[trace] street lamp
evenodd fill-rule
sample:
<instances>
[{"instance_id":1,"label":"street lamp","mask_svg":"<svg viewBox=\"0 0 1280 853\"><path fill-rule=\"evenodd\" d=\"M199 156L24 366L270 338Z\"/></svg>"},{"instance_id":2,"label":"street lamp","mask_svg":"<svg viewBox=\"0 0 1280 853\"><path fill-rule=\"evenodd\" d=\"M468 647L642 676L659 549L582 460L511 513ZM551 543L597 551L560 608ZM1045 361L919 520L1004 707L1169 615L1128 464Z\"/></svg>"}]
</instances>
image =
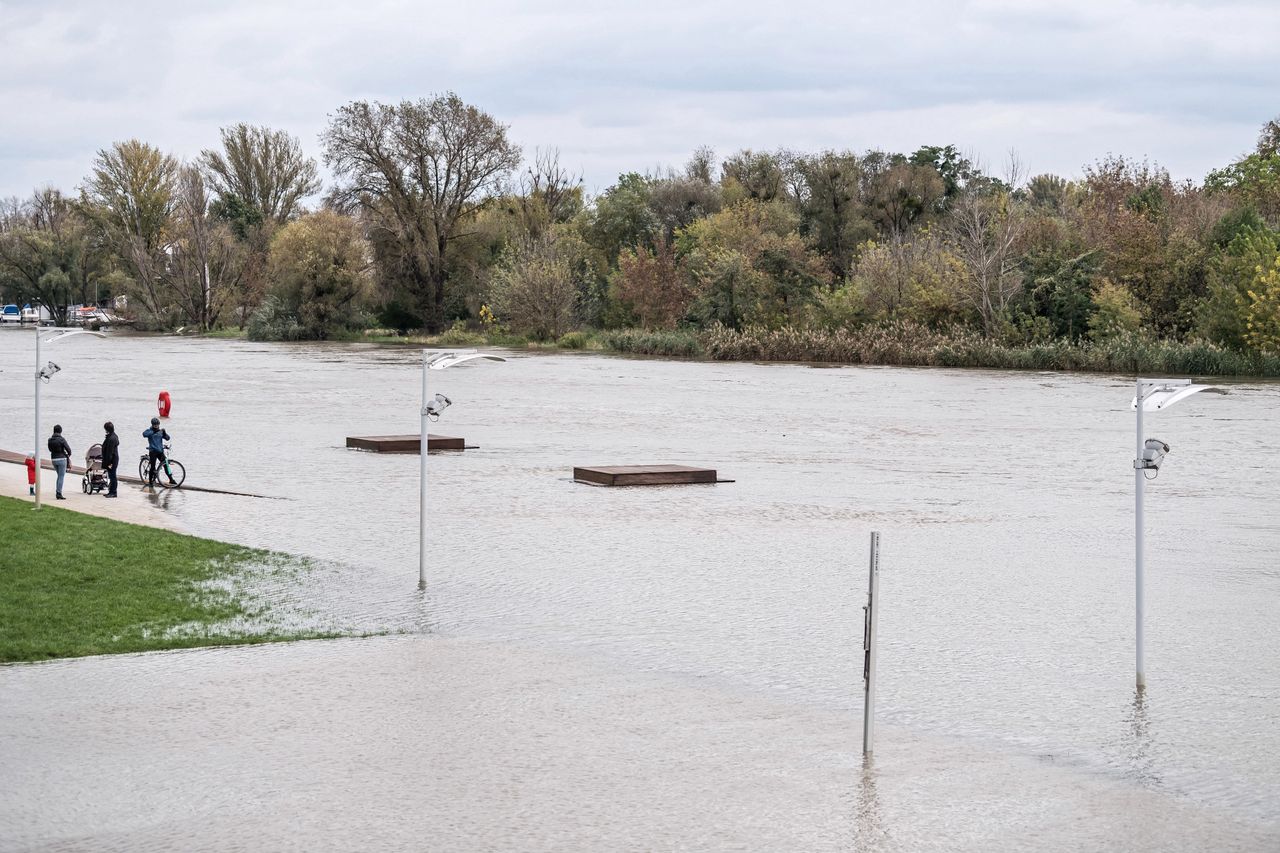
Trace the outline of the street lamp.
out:
<instances>
[{"instance_id":1,"label":"street lamp","mask_svg":"<svg viewBox=\"0 0 1280 853\"><path fill-rule=\"evenodd\" d=\"M1169 446L1158 439L1143 439L1143 412L1162 411L1201 391L1225 392L1213 386L1195 384L1189 379L1138 379L1136 381L1136 394L1131 405L1136 410L1136 435L1134 468L1135 472L1135 522L1136 686L1140 691L1145 689L1143 618L1144 614L1143 563L1144 559L1144 487L1148 471L1158 471Z\"/></svg>"},{"instance_id":2,"label":"street lamp","mask_svg":"<svg viewBox=\"0 0 1280 853\"><path fill-rule=\"evenodd\" d=\"M34 509L41 509L41 439L42 435L40 419L40 391L42 382L48 382L61 368L51 361L42 366L41 344L42 336L49 331L58 333L44 342L51 344L69 337L81 334L89 334L105 339L105 334L95 331L80 329L53 328L42 331L37 320L36 327L36 352L34 434L35 481L34 486L35 496Z\"/></svg>"},{"instance_id":3,"label":"street lamp","mask_svg":"<svg viewBox=\"0 0 1280 853\"><path fill-rule=\"evenodd\" d=\"M503 358L471 350L429 351L424 350L422 354L422 403L420 423L420 566L419 589L426 589L427 535L426 523L428 503L427 485L428 423L439 419L440 413L453 402L443 394L429 395L428 384L428 371L445 369L471 360L480 359L503 362Z\"/></svg>"}]
</instances>

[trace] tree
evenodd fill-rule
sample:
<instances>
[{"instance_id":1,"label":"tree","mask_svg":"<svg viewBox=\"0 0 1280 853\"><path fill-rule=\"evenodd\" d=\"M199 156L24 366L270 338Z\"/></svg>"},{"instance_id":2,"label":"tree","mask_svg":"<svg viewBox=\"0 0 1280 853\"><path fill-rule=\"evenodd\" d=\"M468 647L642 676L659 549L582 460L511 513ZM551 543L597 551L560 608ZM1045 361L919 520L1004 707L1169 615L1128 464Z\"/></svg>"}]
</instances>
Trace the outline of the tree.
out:
<instances>
[{"instance_id":1,"label":"tree","mask_svg":"<svg viewBox=\"0 0 1280 853\"><path fill-rule=\"evenodd\" d=\"M95 304L104 291L109 294L125 282L114 262L114 257L95 240L90 226L78 212L74 203L53 188L36 192L27 202L10 201L0 206L0 292L6 300L42 305L50 312L59 326L67 322L66 308L72 303Z\"/></svg>"},{"instance_id":2,"label":"tree","mask_svg":"<svg viewBox=\"0 0 1280 853\"><path fill-rule=\"evenodd\" d=\"M207 149L202 152L199 163L214 191L231 207L239 204L256 211L261 219L282 225L300 212L302 200L318 192L321 186L316 162L303 154L298 139L284 131L239 123L220 130L223 151Z\"/></svg>"},{"instance_id":3,"label":"tree","mask_svg":"<svg viewBox=\"0 0 1280 853\"><path fill-rule=\"evenodd\" d=\"M662 231L662 225L650 204L651 180L633 172L620 175L618 181L595 199L587 233L589 241L613 264L624 249L653 246L655 240Z\"/></svg>"},{"instance_id":4,"label":"tree","mask_svg":"<svg viewBox=\"0 0 1280 853\"><path fill-rule=\"evenodd\" d=\"M269 259L269 273L274 284L270 294L281 308L264 305L263 309L280 310L291 319L295 318L300 331L299 337L323 339L354 324L363 302L370 294L370 252L357 221L332 210L322 210L294 220L279 231L272 241Z\"/></svg>"},{"instance_id":5,"label":"tree","mask_svg":"<svg viewBox=\"0 0 1280 853\"><path fill-rule=\"evenodd\" d=\"M732 194L736 190L738 194L734 201L746 198L757 201L767 202L784 196L785 186L783 166L776 155L744 149L728 157L721 166L721 185Z\"/></svg>"},{"instance_id":6,"label":"tree","mask_svg":"<svg viewBox=\"0 0 1280 853\"><path fill-rule=\"evenodd\" d=\"M834 281L843 281L848 275L856 246L875 235L875 228L865 215L862 192L865 174L858 157L853 153L828 151L817 155L800 157L794 161L794 168L800 177L802 188L798 201L802 218L801 231L826 258Z\"/></svg>"},{"instance_id":7,"label":"tree","mask_svg":"<svg viewBox=\"0 0 1280 853\"><path fill-rule=\"evenodd\" d=\"M850 275L850 286L854 288L860 300L863 313L875 319L904 318L930 322L953 319L961 301L955 283L963 272L934 229L925 228L908 235L895 230L878 243L870 241L861 247L857 263Z\"/></svg>"},{"instance_id":8,"label":"tree","mask_svg":"<svg viewBox=\"0 0 1280 853\"><path fill-rule=\"evenodd\" d=\"M614 280L614 297L632 311L643 328L673 328L686 312L691 297L683 270L678 266L672 244L661 238L653 250L643 247L623 251L618 258L618 271Z\"/></svg>"},{"instance_id":9,"label":"tree","mask_svg":"<svg viewBox=\"0 0 1280 853\"><path fill-rule=\"evenodd\" d=\"M532 244L516 244L509 249L494 272L492 284L493 308L497 316L508 321L516 330L531 334L540 340L555 339L571 329L576 324L575 307L580 290L579 278L584 270L581 261L587 251L587 246L574 232L557 225Z\"/></svg>"},{"instance_id":10,"label":"tree","mask_svg":"<svg viewBox=\"0 0 1280 853\"><path fill-rule=\"evenodd\" d=\"M987 333L994 332L1009 303L1022 287L1023 277L1019 269L1016 245L1024 224L1023 216L1012 193L1000 188L992 189L982 185L970 185L954 200L949 221L949 236L952 249L964 268L962 293L979 316ZM1016 162L1011 168L1010 185L1017 185Z\"/></svg>"},{"instance_id":11,"label":"tree","mask_svg":"<svg viewBox=\"0 0 1280 853\"><path fill-rule=\"evenodd\" d=\"M518 194L514 196L510 210L518 219L520 238L532 243L540 239L549 227L566 222L582 210L583 203L581 174L572 173L561 165L558 149L536 150L534 159L521 176Z\"/></svg>"},{"instance_id":12,"label":"tree","mask_svg":"<svg viewBox=\"0 0 1280 853\"><path fill-rule=\"evenodd\" d=\"M180 308L189 322L204 330L211 329L239 288L249 267L250 249L236 239L231 227L210 214L211 202L202 172L197 167L185 166L179 172L169 269L169 281Z\"/></svg>"},{"instance_id":13,"label":"tree","mask_svg":"<svg viewBox=\"0 0 1280 853\"><path fill-rule=\"evenodd\" d=\"M1262 353L1280 353L1280 258L1268 268L1258 267L1253 285L1247 292L1248 300L1245 341L1251 348Z\"/></svg>"},{"instance_id":14,"label":"tree","mask_svg":"<svg viewBox=\"0 0 1280 853\"><path fill-rule=\"evenodd\" d=\"M935 211L944 193L944 183L932 166L898 162L879 173L871 180L869 204L877 223L889 234L902 234L911 226Z\"/></svg>"},{"instance_id":15,"label":"tree","mask_svg":"<svg viewBox=\"0 0 1280 853\"><path fill-rule=\"evenodd\" d=\"M176 160L153 146L134 139L116 143L109 149L100 150L95 158L93 170L82 189L83 210L96 222L103 236L125 262L131 274L135 290L147 312L154 318L165 316L168 305L165 283L169 231L174 210L176 185L179 167Z\"/></svg>"},{"instance_id":16,"label":"tree","mask_svg":"<svg viewBox=\"0 0 1280 853\"><path fill-rule=\"evenodd\" d=\"M694 223L677 235L677 254L689 280L694 301L689 312L705 323L719 323L734 328L752 325L776 327L800 321L820 290L830 286L830 275L825 263L796 232L794 214L782 204L744 201Z\"/></svg>"},{"instance_id":17,"label":"tree","mask_svg":"<svg viewBox=\"0 0 1280 853\"><path fill-rule=\"evenodd\" d=\"M442 327L451 256L458 242L469 236L465 226L481 204L519 164L520 150L508 141L507 128L485 112L463 102L455 93L442 96L390 105L357 101L340 108L322 135L326 160L338 182L331 197L341 208L362 210L373 223L395 237L406 273L428 330L437 332Z\"/></svg>"}]
</instances>

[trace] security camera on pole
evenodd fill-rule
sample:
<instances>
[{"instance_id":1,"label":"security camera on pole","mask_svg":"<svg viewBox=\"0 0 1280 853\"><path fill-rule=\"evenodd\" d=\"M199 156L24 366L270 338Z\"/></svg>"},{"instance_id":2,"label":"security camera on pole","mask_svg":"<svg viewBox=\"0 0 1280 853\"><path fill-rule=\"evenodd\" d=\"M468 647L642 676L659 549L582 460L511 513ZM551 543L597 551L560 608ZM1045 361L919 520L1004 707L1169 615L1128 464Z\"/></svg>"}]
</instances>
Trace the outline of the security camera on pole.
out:
<instances>
[{"instance_id":1,"label":"security camera on pole","mask_svg":"<svg viewBox=\"0 0 1280 853\"><path fill-rule=\"evenodd\" d=\"M1225 392L1213 386L1196 385L1189 379L1140 379L1136 379L1136 394L1131 405L1136 410L1136 432L1134 469L1135 473L1135 611L1136 633L1136 687L1141 692L1146 686L1144 663L1144 635L1143 631L1144 611L1144 487L1149 470L1158 473L1165 456L1170 450L1169 445L1158 439L1143 439L1143 412L1162 411L1194 394L1204 391Z\"/></svg>"},{"instance_id":2,"label":"security camera on pole","mask_svg":"<svg viewBox=\"0 0 1280 853\"><path fill-rule=\"evenodd\" d=\"M426 523L428 504L427 481L427 462L429 442L428 422L437 420L444 409L453 403L443 394L430 395L428 387L428 371L445 369L461 363L477 359L484 359L502 362L503 358L470 350L453 350L449 351L422 351L422 404L420 422L420 566L419 589L426 589L427 533Z\"/></svg>"}]
</instances>

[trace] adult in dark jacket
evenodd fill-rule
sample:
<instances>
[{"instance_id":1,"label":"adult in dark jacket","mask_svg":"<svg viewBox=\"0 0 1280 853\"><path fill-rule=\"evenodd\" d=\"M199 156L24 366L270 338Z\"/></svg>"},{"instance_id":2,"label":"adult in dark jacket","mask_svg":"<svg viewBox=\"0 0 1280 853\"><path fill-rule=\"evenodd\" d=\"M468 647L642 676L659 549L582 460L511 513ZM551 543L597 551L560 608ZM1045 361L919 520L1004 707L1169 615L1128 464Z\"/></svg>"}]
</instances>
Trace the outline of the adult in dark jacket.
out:
<instances>
[{"instance_id":1,"label":"adult in dark jacket","mask_svg":"<svg viewBox=\"0 0 1280 853\"><path fill-rule=\"evenodd\" d=\"M48 447L52 463L57 473L56 488L56 499L61 500L65 499L63 493L63 486L71 454L70 446L62 434L62 425L54 425L53 434L48 440Z\"/></svg>"},{"instance_id":2,"label":"adult in dark jacket","mask_svg":"<svg viewBox=\"0 0 1280 853\"><path fill-rule=\"evenodd\" d=\"M117 497L117 471L119 463L119 439L115 432L113 422L105 422L104 427L106 434L102 443L102 464L108 475L108 490L103 497L112 498Z\"/></svg>"},{"instance_id":3,"label":"adult in dark jacket","mask_svg":"<svg viewBox=\"0 0 1280 853\"><path fill-rule=\"evenodd\" d=\"M149 469L148 480L148 485L154 485L162 469L166 475L171 485L176 485L171 473L164 469L165 458L163 442L169 440L171 436L162 428L158 418L152 417L150 429L144 430L143 436L148 442Z\"/></svg>"}]
</instances>

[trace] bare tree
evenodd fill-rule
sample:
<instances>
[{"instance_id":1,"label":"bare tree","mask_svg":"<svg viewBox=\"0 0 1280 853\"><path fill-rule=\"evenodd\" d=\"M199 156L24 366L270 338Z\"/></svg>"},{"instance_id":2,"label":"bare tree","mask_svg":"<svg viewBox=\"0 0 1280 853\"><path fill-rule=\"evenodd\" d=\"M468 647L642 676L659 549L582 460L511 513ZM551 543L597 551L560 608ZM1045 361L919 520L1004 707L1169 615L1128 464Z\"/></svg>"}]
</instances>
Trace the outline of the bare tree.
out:
<instances>
[{"instance_id":1,"label":"bare tree","mask_svg":"<svg viewBox=\"0 0 1280 853\"><path fill-rule=\"evenodd\" d=\"M210 216L210 198L201 170L190 165L180 169L176 198L174 241L170 249L169 282L179 306L190 322L205 330L212 328L232 296L237 290L246 271L249 249L236 241L228 226Z\"/></svg>"},{"instance_id":2,"label":"bare tree","mask_svg":"<svg viewBox=\"0 0 1280 853\"><path fill-rule=\"evenodd\" d=\"M1024 218L1013 192L1020 182L1021 165L1011 153L1005 186L998 183L973 183L963 189L951 211L949 234L953 250L967 271L961 292L978 313L987 332L993 332L1010 301L1022 288L1023 278L1018 268L1015 248L1024 226Z\"/></svg>"},{"instance_id":3,"label":"bare tree","mask_svg":"<svg viewBox=\"0 0 1280 853\"><path fill-rule=\"evenodd\" d=\"M539 241L551 225L565 222L582 208L582 175L573 173L561 165L558 149L537 149L532 164L527 166L520 179L518 195L515 200L515 210L519 216L522 237L531 245Z\"/></svg>"},{"instance_id":4,"label":"bare tree","mask_svg":"<svg viewBox=\"0 0 1280 853\"><path fill-rule=\"evenodd\" d=\"M392 105L357 101L340 108L322 135L326 160L338 181L331 198L342 208L362 208L374 223L395 236L429 331L441 328L452 244L466 236L465 223L486 196L496 191L519 162L520 149L507 140L507 128L490 115L462 101L455 93Z\"/></svg>"}]
</instances>

